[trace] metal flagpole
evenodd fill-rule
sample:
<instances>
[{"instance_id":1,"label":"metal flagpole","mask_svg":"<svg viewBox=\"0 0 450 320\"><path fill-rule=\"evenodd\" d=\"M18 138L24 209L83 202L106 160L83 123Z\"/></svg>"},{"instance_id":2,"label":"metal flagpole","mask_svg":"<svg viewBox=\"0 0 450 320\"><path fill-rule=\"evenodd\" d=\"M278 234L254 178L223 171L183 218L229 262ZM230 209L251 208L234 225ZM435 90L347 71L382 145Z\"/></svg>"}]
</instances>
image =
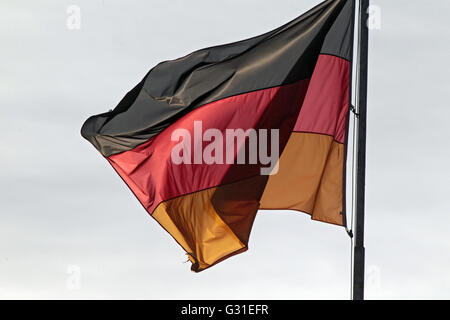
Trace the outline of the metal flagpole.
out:
<instances>
[{"instance_id":1,"label":"metal flagpole","mask_svg":"<svg viewBox=\"0 0 450 320\"><path fill-rule=\"evenodd\" d=\"M369 4L370 0L359 0L359 9L358 56L358 63L356 71L358 75L358 81L356 84L356 88L358 95L356 111L358 115L357 120L357 142L356 146L357 150L356 169L356 213L354 229L354 243L353 286L353 300L364 300L365 251L364 244L364 226L365 204L365 177L366 155L366 130L367 108L367 86L368 64L368 39L369 31L367 23L369 18L368 13Z\"/></svg>"}]
</instances>

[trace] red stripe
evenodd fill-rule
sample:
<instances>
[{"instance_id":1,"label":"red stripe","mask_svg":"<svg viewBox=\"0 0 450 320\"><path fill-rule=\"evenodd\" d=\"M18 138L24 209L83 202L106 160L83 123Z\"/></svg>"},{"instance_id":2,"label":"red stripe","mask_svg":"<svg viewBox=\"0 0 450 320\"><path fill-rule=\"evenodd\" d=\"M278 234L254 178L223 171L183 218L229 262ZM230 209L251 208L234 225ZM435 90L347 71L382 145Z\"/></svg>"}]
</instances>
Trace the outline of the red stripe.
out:
<instances>
[{"instance_id":1,"label":"red stripe","mask_svg":"<svg viewBox=\"0 0 450 320\"><path fill-rule=\"evenodd\" d=\"M320 55L311 79L305 99L295 126L294 131L317 133L325 134L333 136L336 141L343 143L345 136L346 116L347 116L349 101L349 62L341 58L329 55Z\"/></svg>"}]
</instances>

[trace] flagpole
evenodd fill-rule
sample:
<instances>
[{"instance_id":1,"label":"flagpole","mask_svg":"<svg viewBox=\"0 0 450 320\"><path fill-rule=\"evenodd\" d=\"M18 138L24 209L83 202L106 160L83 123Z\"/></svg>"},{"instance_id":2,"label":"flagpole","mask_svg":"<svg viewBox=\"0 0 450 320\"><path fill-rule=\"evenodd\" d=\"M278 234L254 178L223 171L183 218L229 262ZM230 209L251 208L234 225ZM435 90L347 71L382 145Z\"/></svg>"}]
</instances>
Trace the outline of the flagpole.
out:
<instances>
[{"instance_id":1,"label":"flagpole","mask_svg":"<svg viewBox=\"0 0 450 320\"><path fill-rule=\"evenodd\" d=\"M364 281L365 259L364 236L365 195L365 178L366 156L366 133L367 111L367 86L368 64L368 38L369 32L367 23L369 18L368 13L369 4L370 0L359 0L359 13L358 52L358 63L356 71L358 74L358 80L356 89L358 94L357 105L357 141L356 178L356 213L354 229L354 240L353 289L353 300L364 300Z\"/></svg>"}]
</instances>

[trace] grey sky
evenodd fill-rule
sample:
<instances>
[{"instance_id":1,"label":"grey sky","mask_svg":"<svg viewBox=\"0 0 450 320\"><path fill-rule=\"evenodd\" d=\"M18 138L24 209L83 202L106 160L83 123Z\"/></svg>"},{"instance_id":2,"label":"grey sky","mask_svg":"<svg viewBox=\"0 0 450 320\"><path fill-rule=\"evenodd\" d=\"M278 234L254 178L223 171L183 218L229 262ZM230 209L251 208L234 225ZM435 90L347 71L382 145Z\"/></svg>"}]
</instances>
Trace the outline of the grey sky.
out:
<instances>
[{"instance_id":1,"label":"grey sky","mask_svg":"<svg viewBox=\"0 0 450 320\"><path fill-rule=\"evenodd\" d=\"M199 274L191 273L183 251L159 225L151 219L111 167L78 132L87 116L109 110L158 62L179 57L200 48L242 39L260 34L283 24L320 2L316 0L238 1L183 1L151 0L113 1L109 0L43 1L9 1L0 3L0 38L2 42L0 53L0 148L0 298L135 298L162 299L229 298L270 299L349 298L350 244L343 228L312 221L304 214L286 211L260 212L254 224L248 252L231 258ZM448 197L450 181L449 118L448 95L450 88L448 57L450 53L449 1L373 0L381 9L381 30L372 30L370 42L366 232L367 298L450 298L450 202ZM66 28L67 8L71 3L81 8L81 29L70 31ZM69 265L78 265L81 271L81 288L69 291L66 285Z\"/></svg>"}]
</instances>

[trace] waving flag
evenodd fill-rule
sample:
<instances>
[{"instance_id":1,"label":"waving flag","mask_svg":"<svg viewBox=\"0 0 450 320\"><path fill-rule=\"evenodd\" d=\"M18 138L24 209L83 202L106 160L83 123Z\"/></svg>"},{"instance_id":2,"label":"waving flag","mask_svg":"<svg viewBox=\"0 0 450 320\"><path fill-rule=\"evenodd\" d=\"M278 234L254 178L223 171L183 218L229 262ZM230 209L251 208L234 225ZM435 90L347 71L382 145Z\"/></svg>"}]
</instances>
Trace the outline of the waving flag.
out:
<instances>
[{"instance_id":1,"label":"waving flag","mask_svg":"<svg viewBox=\"0 0 450 320\"><path fill-rule=\"evenodd\" d=\"M110 163L135 195L145 209L186 250L194 271L200 271L233 255L247 250L251 228L257 211L263 209L296 210L310 215L312 219L343 226L345 222L344 187L345 182L346 128L349 109L349 93L353 35L353 0L327 0L294 20L272 31L250 39L200 50L178 59L157 64L122 100L114 110L90 117L83 125L81 133Z\"/></svg>"}]
</instances>

